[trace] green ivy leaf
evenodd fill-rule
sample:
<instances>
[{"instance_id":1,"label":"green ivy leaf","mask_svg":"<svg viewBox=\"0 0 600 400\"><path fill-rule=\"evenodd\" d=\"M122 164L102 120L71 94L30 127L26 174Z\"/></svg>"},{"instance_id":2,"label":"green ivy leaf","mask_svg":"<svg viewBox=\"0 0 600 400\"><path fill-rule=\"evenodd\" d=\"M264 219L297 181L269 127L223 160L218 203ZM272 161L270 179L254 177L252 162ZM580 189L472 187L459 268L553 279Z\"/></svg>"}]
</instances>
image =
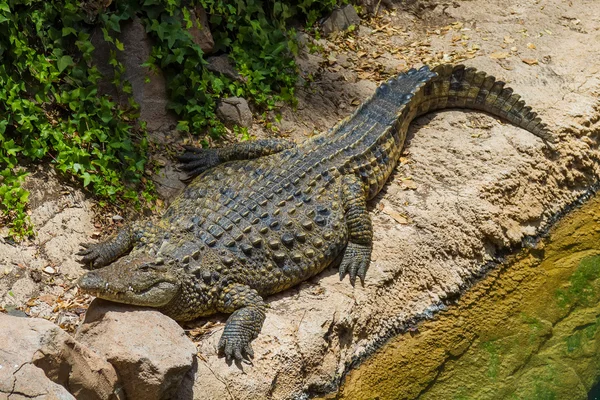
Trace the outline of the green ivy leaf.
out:
<instances>
[{"instance_id":1,"label":"green ivy leaf","mask_svg":"<svg viewBox=\"0 0 600 400\"><path fill-rule=\"evenodd\" d=\"M60 57L57 62L57 66L60 73L70 66L73 65L73 61L72 57L68 55L63 55L65 56Z\"/></svg>"}]
</instances>

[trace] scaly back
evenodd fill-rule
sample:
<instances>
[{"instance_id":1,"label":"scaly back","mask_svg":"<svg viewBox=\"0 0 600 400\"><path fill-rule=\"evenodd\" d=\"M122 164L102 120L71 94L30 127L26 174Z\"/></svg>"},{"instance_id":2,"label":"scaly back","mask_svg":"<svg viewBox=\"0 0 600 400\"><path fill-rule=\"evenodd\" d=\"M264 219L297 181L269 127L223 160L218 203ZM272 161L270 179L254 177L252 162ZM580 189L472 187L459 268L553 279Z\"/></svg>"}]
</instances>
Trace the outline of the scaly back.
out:
<instances>
[{"instance_id":1,"label":"scaly back","mask_svg":"<svg viewBox=\"0 0 600 400\"><path fill-rule=\"evenodd\" d=\"M327 133L316 137L301 147L308 152L317 152L325 162L321 168L337 168L342 174L353 173L361 177L371 198L381 190L395 166L402 150L410 122L416 117L432 111L450 108L461 108L481 110L509 121L514 124L527 130L546 141L554 141L546 127L537 116L512 89L504 87L505 83L473 68L467 68L463 65L441 65L431 70L426 66L418 70L412 69L381 85L373 96L357 109L353 115L342 121Z\"/></svg>"}]
</instances>

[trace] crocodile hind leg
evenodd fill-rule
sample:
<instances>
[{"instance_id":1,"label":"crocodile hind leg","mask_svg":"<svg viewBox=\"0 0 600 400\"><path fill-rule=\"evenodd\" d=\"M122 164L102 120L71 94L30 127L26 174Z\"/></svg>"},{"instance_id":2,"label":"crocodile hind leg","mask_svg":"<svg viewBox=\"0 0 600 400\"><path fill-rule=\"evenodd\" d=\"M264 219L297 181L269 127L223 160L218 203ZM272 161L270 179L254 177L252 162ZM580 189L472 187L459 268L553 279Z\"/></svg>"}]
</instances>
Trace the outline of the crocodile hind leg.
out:
<instances>
[{"instance_id":1,"label":"crocodile hind leg","mask_svg":"<svg viewBox=\"0 0 600 400\"><path fill-rule=\"evenodd\" d=\"M138 239L138 234L139 230L136 225L128 226L121 230L114 236L105 241L98 243L81 243L82 249L76 255L83 257L79 261L90 269L96 269L107 265L111 263L127 253L133 248Z\"/></svg>"},{"instance_id":2,"label":"crocodile hind leg","mask_svg":"<svg viewBox=\"0 0 600 400\"><path fill-rule=\"evenodd\" d=\"M231 314L226 323L225 328L218 345L219 351L224 354L228 362L233 358L237 361L250 361L254 356L251 343L258 335L265 319L265 311L266 307L261 296L255 290L244 285L236 284L232 284L224 288L218 300L217 311Z\"/></svg>"},{"instance_id":3,"label":"crocodile hind leg","mask_svg":"<svg viewBox=\"0 0 600 400\"><path fill-rule=\"evenodd\" d=\"M181 168L189 173L186 181L191 179L208 169L226 161L252 159L276 153L295 147L295 143L284 139L262 139L260 140L240 143L220 148L212 148L206 149L189 146L185 146L185 152L177 158L181 164Z\"/></svg>"},{"instance_id":4,"label":"crocodile hind leg","mask_svg":"<svg viewBox=\"0 0 600 400\"><path fill-rule=\"evenodd\" d=\"M345 218L348 229L349 237L349 241L339 268L340 281L348 273L350 277L351 284L354 285L357 275L363 284L370 261L372 249L373 232L371 219L366 206L366 201L367 195L362 181L355 175L345 175L342 186L342 197L345 213Z\"/></svg>"}]
</instances>

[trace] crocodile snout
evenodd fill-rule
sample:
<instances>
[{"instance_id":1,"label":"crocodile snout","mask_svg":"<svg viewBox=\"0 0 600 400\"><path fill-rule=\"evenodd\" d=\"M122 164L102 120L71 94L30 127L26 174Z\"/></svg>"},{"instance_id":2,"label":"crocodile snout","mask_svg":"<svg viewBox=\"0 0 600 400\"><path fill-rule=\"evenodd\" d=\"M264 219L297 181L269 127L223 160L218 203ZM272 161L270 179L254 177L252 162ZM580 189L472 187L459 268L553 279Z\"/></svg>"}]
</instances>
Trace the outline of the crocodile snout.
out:
<instances>
[{"instance_id":1,"label":"crocodile snout","mask_svg":"<svg viewBox=\"0 0 600 400\"><path fill-rule=\"evenodd\" d=\"M104 281L98 274L92 271L87 273L80 278L78 283L79 287L85 291L101 289Z\"/></svg>"}]
</instances>

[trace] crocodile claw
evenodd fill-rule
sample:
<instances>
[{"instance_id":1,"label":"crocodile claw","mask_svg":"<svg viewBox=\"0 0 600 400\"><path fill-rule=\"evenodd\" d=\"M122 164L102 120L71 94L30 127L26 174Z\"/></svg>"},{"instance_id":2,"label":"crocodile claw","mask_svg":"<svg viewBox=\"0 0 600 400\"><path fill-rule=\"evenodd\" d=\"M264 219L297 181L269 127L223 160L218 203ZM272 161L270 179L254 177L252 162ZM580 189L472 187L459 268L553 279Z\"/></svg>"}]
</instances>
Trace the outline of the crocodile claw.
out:
<instances>
[{"instance_id":1,"label":"crocodile claw","mask_svg":"<svg viewBox=\"0 0 600 400\"><path fill-rule=\"evenodd\" d=\"M181 169L189 173L185 180L190 180L212 167L218 165L220 161L216 149L205 149L188 146L184 146L185 152L181 155L177 157L178 160L181 164Z\"/></svg>"},{"instance_id":2,"label":"crocodile claw","mask_svg":"<svg viewBox=\"0 0 600 400\"><path fill-rule=\"evenodd\" d=\"M368 245L359 244L350 242L348 244L339 268L339 272L340 280L343 280L346 274L349 274L352 286L354 286L357 277L359 277L363 286L366 274L370 261L372 248Z\"/></svg>"},{"instance_id":3,"label":"crocodile claw","mask_svg":"<svg viewBox=\"0 0 600 400\"><path fill-rule=\"evenodd\" d=\"M254 357L254 353L250 343L252 339L248 339L242 336L226 336L225 331L219 342L219 352L224 355L228 364L233 360L237 362L243 362L252 365L252 360Z\"/></svg>"},{"instance_id":4,"label":"crocodile claw","mask_svg":"<svg viewBox=\"0 0 600 400\"><path fill-rule=\"evenodd\" d=\"M95 269L109 264L111 260L110 260L102 243L79 243L82 249L77 252L76 255L81 256L80 262L91 269Z\"/></svg>"}]
</instances>

